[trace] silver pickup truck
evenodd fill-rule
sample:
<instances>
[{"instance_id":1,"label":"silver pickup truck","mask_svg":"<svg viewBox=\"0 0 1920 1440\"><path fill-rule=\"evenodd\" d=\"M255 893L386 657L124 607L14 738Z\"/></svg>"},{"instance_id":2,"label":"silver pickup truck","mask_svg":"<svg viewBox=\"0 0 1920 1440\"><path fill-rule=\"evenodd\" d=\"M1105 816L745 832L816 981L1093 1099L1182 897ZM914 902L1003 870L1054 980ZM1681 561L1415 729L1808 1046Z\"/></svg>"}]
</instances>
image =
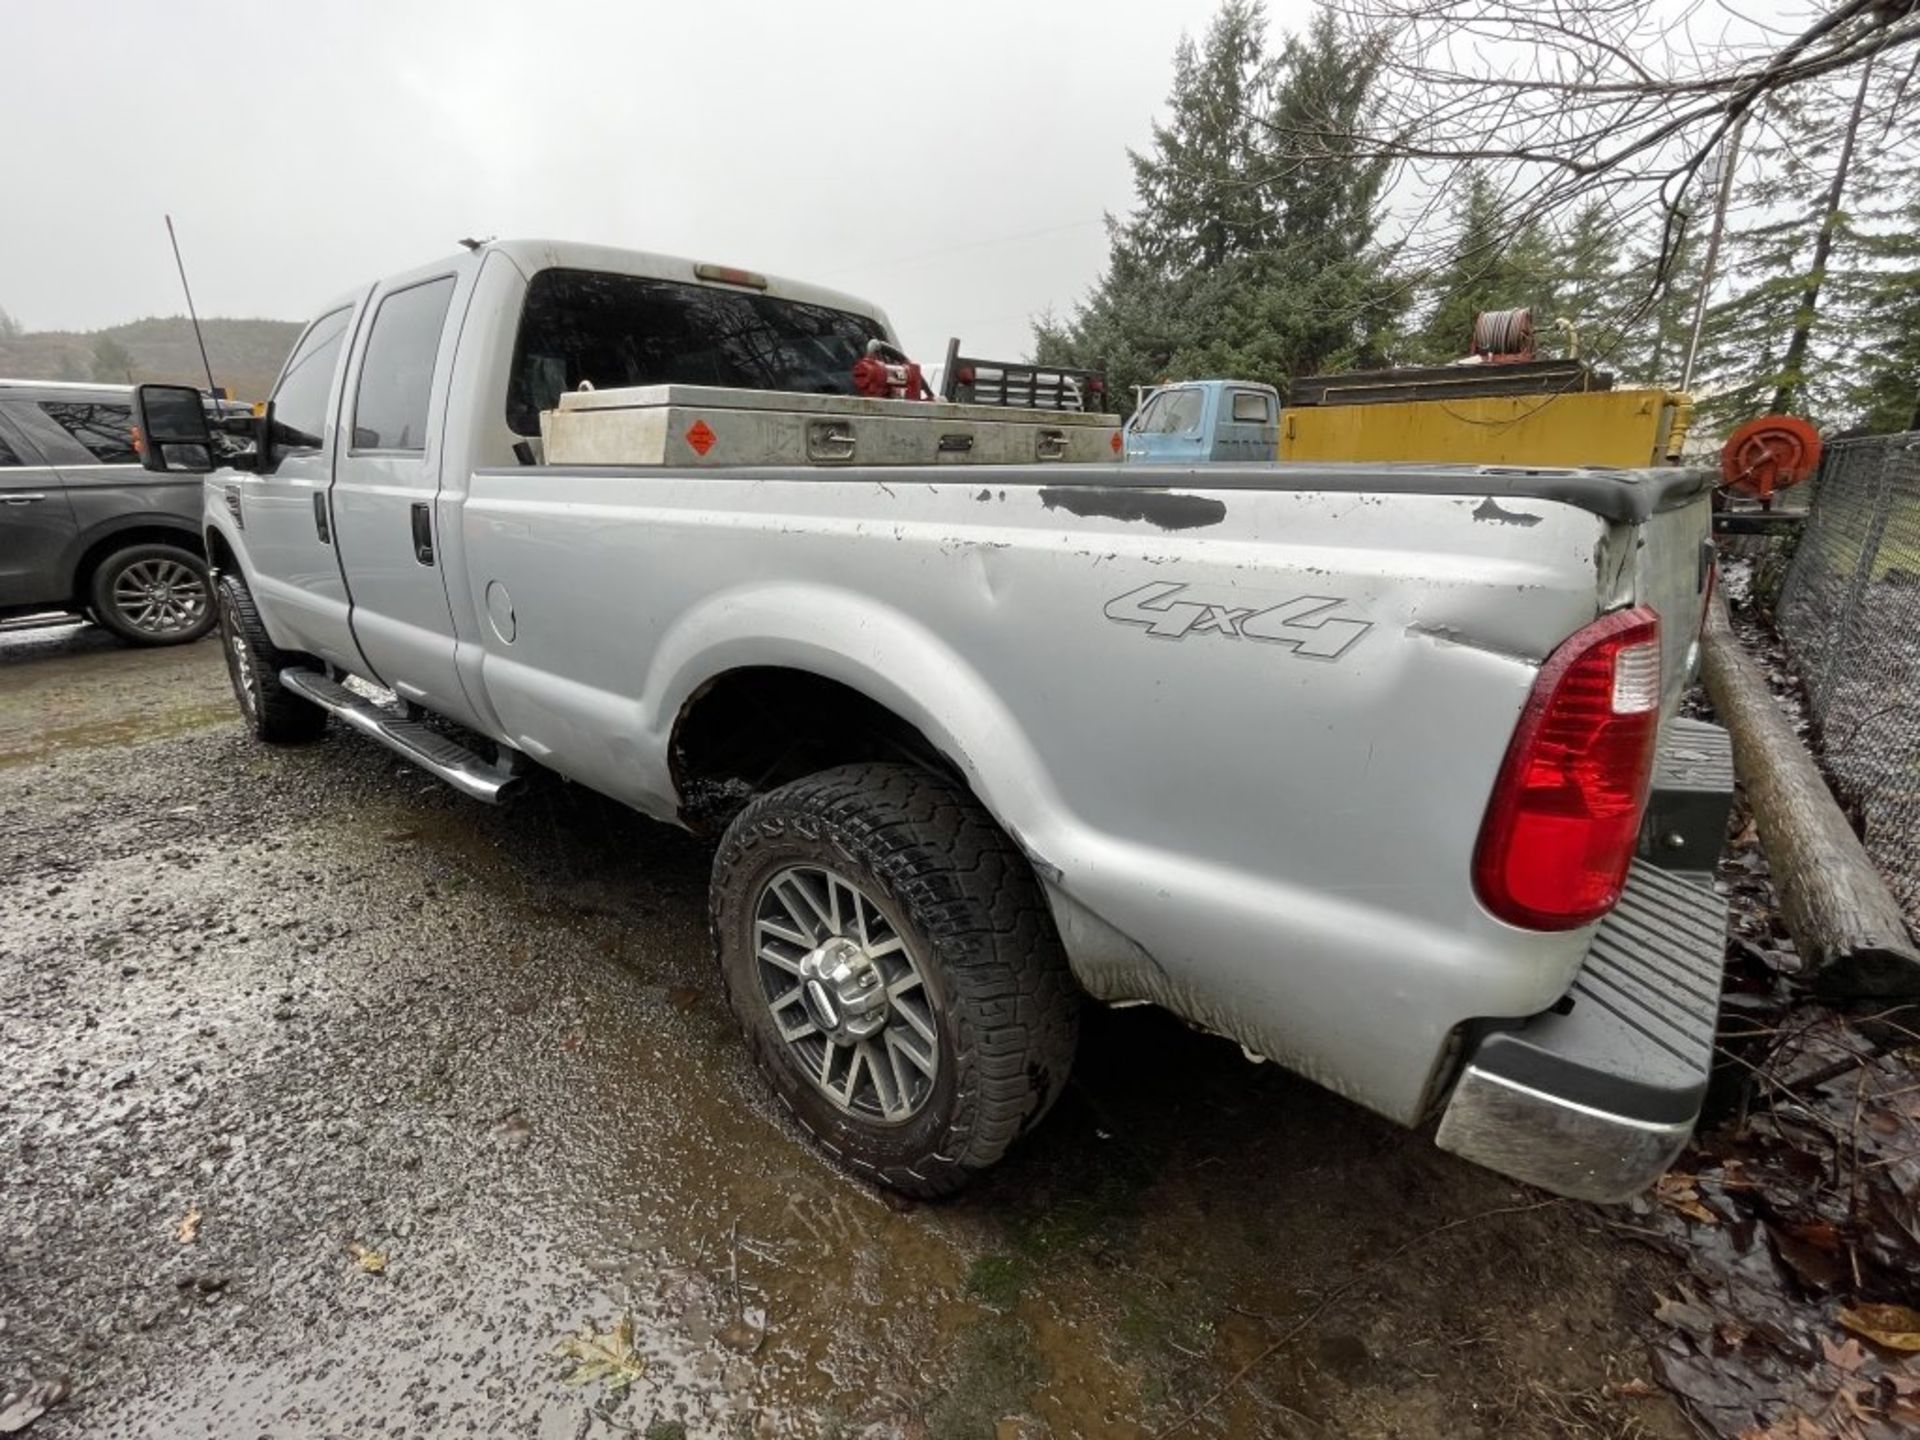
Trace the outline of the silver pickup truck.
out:
<instances>
[{"instance_id":1,"label":"silver pickup truck","mask_svg":"<svg viewBox=\"0 0 1920 1440\"><path fill-rule=\"evenodd\" d=\"M1732 785L1724 734L1678 716L1712 574L1706 479L1689 471L1033 462L995 465L719 464L725 426L695 420L656 464L544 464L542 427L586 388L686 385L843 395L867 342L894 340L882 311L846 295L690 261L569 244L505 241L364 287L329 305L298 342L241 463L207 475L204 534L233 684L249 725L267 743L310 741L332 716L483 800L500 801L537 766L718 841L710 893L719 981L770 1084L822 1147L875 1180L921 1195L953 1190L1039 1122L1066 1082L1083 1002L1155 1002L1495 1170L1574 1196L1619 1199L1652 1181L1690 1134L1705 1088L1720 981L1725 914L1711 884ZM144 386L138 398L150 467L208 471L215 453L192 392Z\"/></svg>"}]
</instances>

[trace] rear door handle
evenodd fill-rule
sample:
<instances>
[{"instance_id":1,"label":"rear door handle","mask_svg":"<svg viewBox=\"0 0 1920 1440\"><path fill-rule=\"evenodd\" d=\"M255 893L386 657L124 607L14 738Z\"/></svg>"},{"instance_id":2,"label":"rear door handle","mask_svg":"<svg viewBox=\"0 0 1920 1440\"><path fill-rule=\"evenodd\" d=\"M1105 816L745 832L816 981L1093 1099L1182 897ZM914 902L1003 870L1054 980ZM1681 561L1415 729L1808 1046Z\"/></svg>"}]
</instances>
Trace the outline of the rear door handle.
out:
<instances>
[{"instance_id":1,"label":"rear door handle","mask_svg":"<svg viewBox=\"0 0 1920 1440\"><path fill-rule=\"evenodd\" d=\"M315 527L319 541L323 544L330 544L330 527L326 491L315 491L312 497Z\"/></svg>"},{"instance_id":2,"label":"rear door handle","mask_svg":"<svg viewBox=\"0 0 1920 1440\"><path fill-rule=\"evenodd\" d=\"M436 564L432 534L430 505L426 502L414 502L411 507L412 536L415 558L420 564L430 566Z\"/></svg>"},{"instance_id":3,"label":"rear door handle","mask_svg":"<svg viewBox=\"0 0 1920 1440\"><path fill-rule=\"evenodd\" d=\"M19 493L5 497L5 504L16 506L23 506L27 504L43 501L47 498L45 493L39 492Z\"/></svg>"}]
</instances>

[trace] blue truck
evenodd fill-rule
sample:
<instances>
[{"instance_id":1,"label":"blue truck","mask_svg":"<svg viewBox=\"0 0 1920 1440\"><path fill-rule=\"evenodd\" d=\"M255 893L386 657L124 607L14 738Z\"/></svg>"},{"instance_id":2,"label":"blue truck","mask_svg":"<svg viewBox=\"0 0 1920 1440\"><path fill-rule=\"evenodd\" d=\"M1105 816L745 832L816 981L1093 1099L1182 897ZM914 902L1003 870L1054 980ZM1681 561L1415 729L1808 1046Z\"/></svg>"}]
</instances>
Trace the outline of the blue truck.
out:
<instances>
[{"instance_id":1,"label":"blue truck","mask_svg":"<svg viewBox=\"0 0 1920 1440\"><path fill-rule=\"evenodd\" d=\"M1179 462L1216 461L1261 462L1277 458L1279 397L1274 387L1249 381L1208 379L1165 384L1149 392L1124 428L1124 456L1129 461Z\"/></svg>"}]
</instances>

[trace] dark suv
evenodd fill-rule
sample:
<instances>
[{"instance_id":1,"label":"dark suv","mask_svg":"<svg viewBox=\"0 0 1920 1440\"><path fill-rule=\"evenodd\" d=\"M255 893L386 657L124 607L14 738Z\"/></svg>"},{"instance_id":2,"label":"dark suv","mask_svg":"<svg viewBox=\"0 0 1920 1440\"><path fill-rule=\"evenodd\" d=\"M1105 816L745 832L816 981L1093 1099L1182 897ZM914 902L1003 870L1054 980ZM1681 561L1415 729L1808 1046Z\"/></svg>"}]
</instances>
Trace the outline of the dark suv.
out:
<instances>
[{"instance_id":1,"label":"dark suv","mask_svg":"<svg viewBox=\"0 0 1920 1440\"><path fill-rule=\"evenodd\" d=\"M201 490L199 476L148 472L134 451L130 387L0 379L0 620L48 612L83 614L131 643L157 645L187 642L206 634L214 620L199 529Z\"/></svg>"}]
</instances>

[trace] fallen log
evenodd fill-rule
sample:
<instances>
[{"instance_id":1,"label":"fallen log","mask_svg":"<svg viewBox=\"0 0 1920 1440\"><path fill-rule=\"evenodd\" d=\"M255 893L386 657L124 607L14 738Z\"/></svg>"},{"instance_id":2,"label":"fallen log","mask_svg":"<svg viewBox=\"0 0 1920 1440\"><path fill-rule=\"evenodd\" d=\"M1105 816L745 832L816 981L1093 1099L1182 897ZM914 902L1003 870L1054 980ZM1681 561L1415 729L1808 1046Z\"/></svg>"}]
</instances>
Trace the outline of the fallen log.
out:
<instances>
[{"instance_id":1,"label":"fallen log","mask_svg":"<svg viewBox=\"0 0 1920 1440\"><path fill-rule=\"evenodd\" d=\"M1837 998L1920 998L1920 953L1907 929L1902 911L1839 807L1806 748L1775 701L1758 666L1745 651L1727 619L1723 601L1717 596L1710 605L1702 652L1702 674L1719 718L1731 733L1736 769L1752 811L1780 900L1782 918L1819 991Z\"/></svg>"}]
</instances>

